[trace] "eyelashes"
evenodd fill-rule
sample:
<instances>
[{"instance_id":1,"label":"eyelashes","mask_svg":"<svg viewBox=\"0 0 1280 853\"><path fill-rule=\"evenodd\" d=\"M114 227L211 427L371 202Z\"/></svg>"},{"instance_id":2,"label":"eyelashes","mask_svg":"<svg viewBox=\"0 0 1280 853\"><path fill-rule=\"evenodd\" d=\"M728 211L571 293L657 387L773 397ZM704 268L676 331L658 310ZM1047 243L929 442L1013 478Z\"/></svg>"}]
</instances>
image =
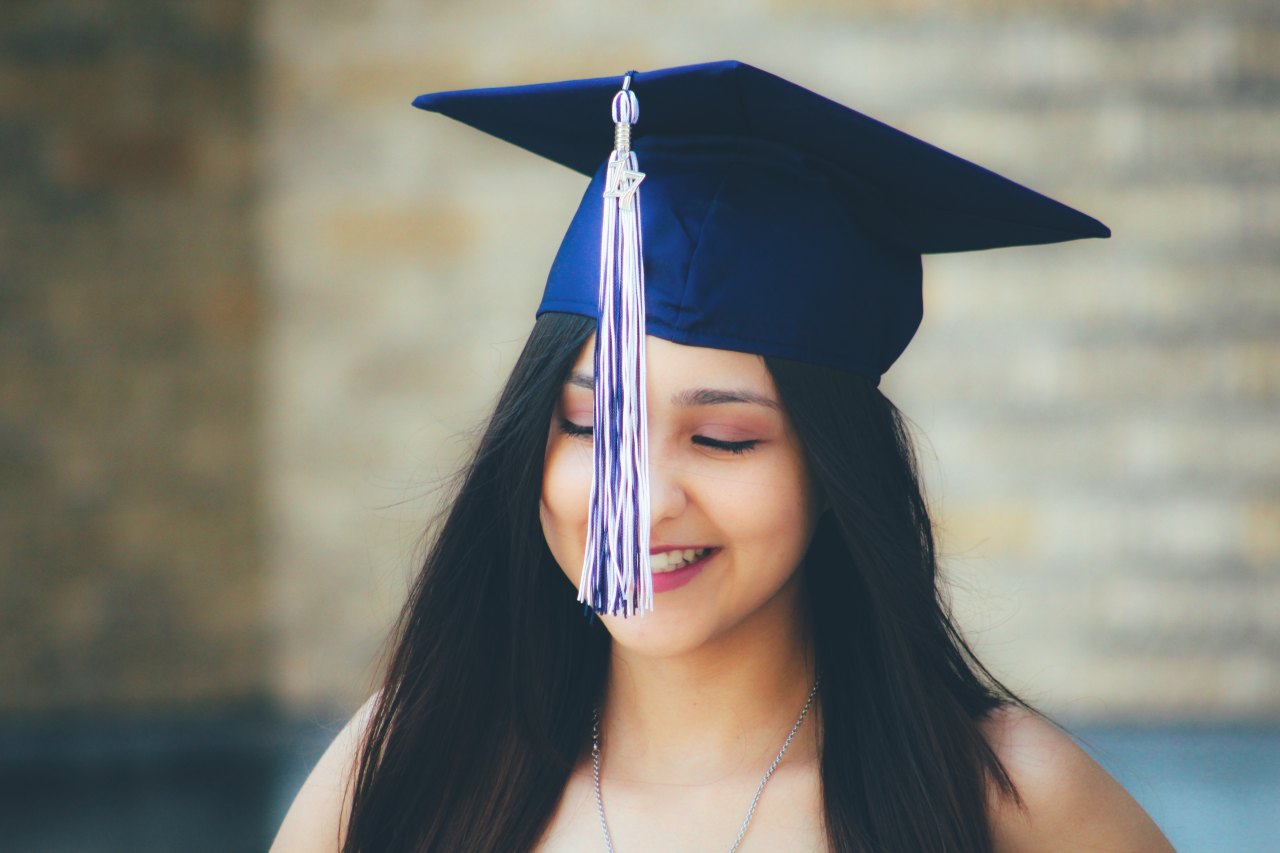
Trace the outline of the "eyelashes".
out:
<instances>
[{"instance_id":1,"label":"eyelashes","mask_svg":"<svg viewBox=\"0 0 1280 853\"><path fill-rule=\"evenodd\" d=\"M588 437L593 435L593 427L580 425L562 417L559 420L559 428L561 432L567 435L577 437Z\"/></svg>"},{"instance_id":2,"label":"eyelashes","mask_svg":"<svg viewBox=\"0 0 1280 853\"><path fill-rule=\"evenodd\" d=\"M694 435L691 440L694 444L737 455L743 454L753 449L759 444L759 440L723 441L700 435ZM581 425L562 417L559 420L559 428L562 433L572 437L592 437L594 427Z\"/></svg>"},{"instance_id":3,"label":"eyelashes","mask_svg":"<svg viewBox=\"0 0 1280 853\"><path fill-rule=\"evenodd\" d=\"M745 453L755 448L758 443L757 439L732 442L717 440L695 434L692 438L693 443L738 455Z\"/></svg>"}]
</instances>

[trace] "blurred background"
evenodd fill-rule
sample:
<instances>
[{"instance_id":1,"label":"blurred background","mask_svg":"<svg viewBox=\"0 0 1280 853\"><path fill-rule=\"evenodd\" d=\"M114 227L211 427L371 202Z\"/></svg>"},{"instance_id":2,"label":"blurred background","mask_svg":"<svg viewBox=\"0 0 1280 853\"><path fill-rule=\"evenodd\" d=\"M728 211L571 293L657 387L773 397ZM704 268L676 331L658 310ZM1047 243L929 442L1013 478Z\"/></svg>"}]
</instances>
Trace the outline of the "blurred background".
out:
<instances>
[{"instance_id":1,"label":"blurred background","mask_svg":"<svg viewBox=\"0 0 1280 853\"><path fill-rule=\"evenodd\" d=\"M0 840L6 851L264 850L309 765L375 683L381 645L419 557L440 481L458 465L528 331L548 267L586 180L409 104L418 92L553 80L735 57L775 72L1087 211L1113 227L1113 240L927 259L925 324L883 387L916 424L960 620L994 672L1070 727L1141 801L1182 851L1280 851L1280 6L1268 1L752 0L631 4L338 0L5 0L0 7Z\"/></svg>"}]
</instances>

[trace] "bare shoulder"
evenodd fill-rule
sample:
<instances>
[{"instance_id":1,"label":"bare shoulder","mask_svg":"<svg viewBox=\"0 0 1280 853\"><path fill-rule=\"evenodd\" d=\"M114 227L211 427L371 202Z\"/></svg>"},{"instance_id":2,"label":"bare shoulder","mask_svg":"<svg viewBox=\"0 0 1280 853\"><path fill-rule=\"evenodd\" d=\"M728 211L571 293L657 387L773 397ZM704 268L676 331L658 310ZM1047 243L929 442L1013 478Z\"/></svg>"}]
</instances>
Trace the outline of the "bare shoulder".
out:
<instances>
[{"instance_id":1,"label":"bare shoulder","mask_svg":"<svg viewBox=\"0 0 1280 853\"><path fill-rule=\"evenodd\" d=\"M346 823L350 813L350 786L360 743L377 699L376 693L358 710L330 744L311 772L294 799L271 848L272 853L312 853L316 851L339 851L343 843Z\"/></svg>"},{"instance_id":2,"label":"bare shoulder","mask_svg":"<svg viewBox=\"0 0 1280 853\"><path fill-rule=\"evenodd\" d=\"M990 713L982 722L983 732L1013 782L1022 801L1022 808L1004 796L992 796L991 815L994 846L998 853L1017 851L1168 851L1174 850L1145 811L1120 785L1063 731L1036 713L1018 707L1004 707Z\"/></svg>"}]
</instances>

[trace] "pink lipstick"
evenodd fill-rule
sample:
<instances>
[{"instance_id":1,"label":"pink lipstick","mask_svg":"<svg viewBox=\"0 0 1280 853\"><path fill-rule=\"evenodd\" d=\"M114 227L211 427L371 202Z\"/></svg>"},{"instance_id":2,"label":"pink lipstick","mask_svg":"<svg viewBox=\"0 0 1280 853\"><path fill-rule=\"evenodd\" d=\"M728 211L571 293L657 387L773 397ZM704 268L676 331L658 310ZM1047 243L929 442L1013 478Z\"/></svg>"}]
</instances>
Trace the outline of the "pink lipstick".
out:
<instances>
[{"instance_id":1,"label":"pink lipstick","mask_svg":"<svg viewBox=\"0 0 1280 853\"><path fill-rule=\"evenodd\" d=\"M686 566L670 571L653 573L653 589L656 594L676 589L688 583L719 553L720 549L716 547L700 559Z\"/></svg>"}]
</instances>

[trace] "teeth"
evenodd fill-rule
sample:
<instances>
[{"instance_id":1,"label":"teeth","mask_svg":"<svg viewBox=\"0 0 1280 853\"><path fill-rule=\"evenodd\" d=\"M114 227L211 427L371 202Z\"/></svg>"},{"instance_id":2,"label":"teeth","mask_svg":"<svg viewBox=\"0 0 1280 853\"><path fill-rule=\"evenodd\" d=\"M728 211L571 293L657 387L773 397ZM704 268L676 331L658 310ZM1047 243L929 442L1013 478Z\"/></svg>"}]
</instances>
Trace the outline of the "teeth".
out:
<instances>
[{"instance_id":1,"label":"teeth","mask_svg":"<svg viewBox=\"0 0 1280 853\"><path fill-rule=\"evenodd\" d=\"M650 556L652 572L657 573L670 572L688 565L706 556L712 549L688 549L664 552Z\"/></svg>"}]
</instances>

